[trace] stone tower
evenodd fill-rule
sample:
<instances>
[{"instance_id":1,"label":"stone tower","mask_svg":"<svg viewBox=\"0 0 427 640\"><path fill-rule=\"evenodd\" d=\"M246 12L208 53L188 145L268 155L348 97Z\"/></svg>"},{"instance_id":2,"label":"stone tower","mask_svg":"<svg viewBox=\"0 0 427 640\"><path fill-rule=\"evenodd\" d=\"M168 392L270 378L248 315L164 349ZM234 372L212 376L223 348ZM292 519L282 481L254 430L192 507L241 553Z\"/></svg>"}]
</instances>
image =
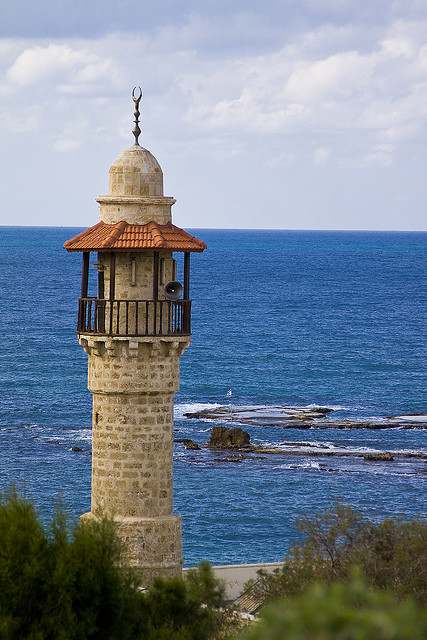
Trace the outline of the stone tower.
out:
<instances>
[{"instance_id":1,"label":"stone tower","mask_svg":"<svg viewBox=\"0 0 427 640\"><path fill-rule=\"evenodd\" d=\"M88 387L93 397L93 438L91 511L83 517L109 516L115 519L120 537L124 540L129 564L142 570L143 582L149 582L154 576L178 576L182 566L181 518L173 512L172 451L173 447L173 410L174 396L179 387L179 358L190 342L191 325L190 274L190 253L204 251L205 243L172 224L171 209L175 199L163 195L163 175L160 165L151 153L139 145L139 95L135 100L135 144L121 153L109 170L109 194L97 198L100 208L100 222L63 244L68 251L81 251L83 256L82 284L78 310L78 340L88 355ZM89 282L91 252L96 252L96 283ZM183 286L177 280L177 258L182 254Z\"/></svg>"}]
</instances>

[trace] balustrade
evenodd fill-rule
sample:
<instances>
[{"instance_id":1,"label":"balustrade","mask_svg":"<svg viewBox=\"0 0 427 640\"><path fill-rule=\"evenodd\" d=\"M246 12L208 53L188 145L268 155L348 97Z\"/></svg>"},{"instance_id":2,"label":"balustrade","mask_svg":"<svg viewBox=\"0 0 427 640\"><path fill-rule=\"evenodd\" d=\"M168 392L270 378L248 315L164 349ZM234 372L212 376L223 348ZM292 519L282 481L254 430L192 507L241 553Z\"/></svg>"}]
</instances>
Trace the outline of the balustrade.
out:
<instances>
[{"instance_id":1,"label":"balustrade","mask_svg":"<svg viewBox=\"0 0 427 640\"><path fill-rule=\"evenodd\" d=\"M79 299L78 322L77 333L129 337L191 335L191 300L172 301L168 300L120 300L100 299L92 297L84 297Z\"/></svg>"}]
</instances>

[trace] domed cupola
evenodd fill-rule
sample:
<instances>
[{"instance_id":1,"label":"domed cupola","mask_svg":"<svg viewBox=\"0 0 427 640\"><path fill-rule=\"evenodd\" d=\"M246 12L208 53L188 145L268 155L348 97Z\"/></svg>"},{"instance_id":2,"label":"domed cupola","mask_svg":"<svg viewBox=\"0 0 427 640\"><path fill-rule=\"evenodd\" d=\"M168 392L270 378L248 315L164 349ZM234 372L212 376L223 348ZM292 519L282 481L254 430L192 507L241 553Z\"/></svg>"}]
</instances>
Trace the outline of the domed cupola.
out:
<instances>
[{"instance_id":1,"label":"domed cupola","mask_svg":"<svg viewBox=\"0 0 427 640\"><path fill-rule=\"evenodd\" d=\"M139 105L142 95L141 89L137 96L134 89L133 95L134 109L134 127L132 132L135 138L135 142L133 146L123 151L111 166L109 172L109 190L107 195L98 196L97 200L100 205L100 219L107 224L115 224L124 220L130 224L145 224L153 222L163 225L171 222L171 207L175 202L175 198L164 196L163 185L163 172L157 160L150 151L140 146L139 139L141 132L139 121L140 114Z\"/></svg>"},{"instance_id":2,"label":"domed cupola","mask_svg":"<svg viewBox=\"0 0 427 640\"><path fill-rule=\"evenodd\" d=\"M112 165L109 171L109 196L163 196L163 174L160 166L158 162L151 152L135 143L133 146L123 151L117 159Z\"/></svg>"}]
</instances>

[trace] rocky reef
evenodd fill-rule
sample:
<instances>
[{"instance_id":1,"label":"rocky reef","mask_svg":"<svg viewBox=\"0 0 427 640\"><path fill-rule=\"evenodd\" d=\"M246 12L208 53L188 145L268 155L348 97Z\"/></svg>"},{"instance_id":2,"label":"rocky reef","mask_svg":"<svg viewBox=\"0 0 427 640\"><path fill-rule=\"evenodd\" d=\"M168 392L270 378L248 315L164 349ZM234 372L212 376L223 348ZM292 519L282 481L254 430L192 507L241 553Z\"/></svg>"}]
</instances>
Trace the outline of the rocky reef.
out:
<instances>
[{"instance_id":1,"label":"rocky reef","mask_svg":"<svg viewBox=\"0 0 427 640\"><path fill-rule=\"evenodd\" d=\"M280 427L286 429L370 429L376 430L393 428L408 429L422 429L427 428L427 414L416 414L392 416L370 420L336 419L331 415L334 410L328 407L309 406L305 407L295 407L284 405L266 406L262 405L234 406L229 405L206 409L194 412L188 412L183 415L191 419L213 420L223 422L231 422L262 427Z\"/></svg>"},{"instance_id":2,"label":"rocky reef","mask_svg":"<svg viewBox=\"0 0 427 640\"><path fill-rule=\"evenodd\" d=\"M211 430L208 442L201 446L197 443L188 439L174 440L186 448L195 450L208 449L215 451L232 453L232 456L218 458L218 461L240 462L245 458L262 455L320 457L350 457L361 458L368 462L386 462L398 459L414 459L423 460L427 459L427 453L412 451L383 451L379 450L365 451L349 448L338 448L332 449L321 443L315 444L311 442L284 442L277 446L254 445L251 442L249 433L238 427L231 428L223 426L215 426Z\"/></svg>"},{"instance_id":3,"label":"rocky reef","mask_svg":"<svg viewBox=\"0 0 427 640\"><path fill-rule=\"evenodd\" d=\"M188 412L183 415L188 418L216 420L226 421L269 426L283 423L299 421L309 421L325 417L334 410L327 407L294 407L281 405L273 406L259 406L255 405L241 406L230 406L232 405L200 410L196 412Z\"/></svg>"}]
</instances>

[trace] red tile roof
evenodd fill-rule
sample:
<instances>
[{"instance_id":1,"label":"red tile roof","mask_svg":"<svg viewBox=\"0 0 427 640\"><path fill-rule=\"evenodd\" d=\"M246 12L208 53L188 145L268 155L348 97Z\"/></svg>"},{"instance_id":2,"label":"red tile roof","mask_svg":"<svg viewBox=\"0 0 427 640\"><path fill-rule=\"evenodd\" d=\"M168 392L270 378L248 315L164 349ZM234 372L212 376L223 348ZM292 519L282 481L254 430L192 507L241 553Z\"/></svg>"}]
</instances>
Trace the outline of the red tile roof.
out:
<instances>
[{"instance_id":1,"label":"red tile roof","mask_svg":"<svg viewBox=\"0 0 427 640\"><path fill-rule=\"evenodd\" d=\"M173 251L196 252L203 252L206 248L206 244L183 230L171 224L161 225L153 221L143 225L129 224L125 221L121 221L115 224L108 224L101 221L64 243L64 248L70 251L100 251L123 250L131 251L164 249Z\"/></svg>"}]
</instances>

